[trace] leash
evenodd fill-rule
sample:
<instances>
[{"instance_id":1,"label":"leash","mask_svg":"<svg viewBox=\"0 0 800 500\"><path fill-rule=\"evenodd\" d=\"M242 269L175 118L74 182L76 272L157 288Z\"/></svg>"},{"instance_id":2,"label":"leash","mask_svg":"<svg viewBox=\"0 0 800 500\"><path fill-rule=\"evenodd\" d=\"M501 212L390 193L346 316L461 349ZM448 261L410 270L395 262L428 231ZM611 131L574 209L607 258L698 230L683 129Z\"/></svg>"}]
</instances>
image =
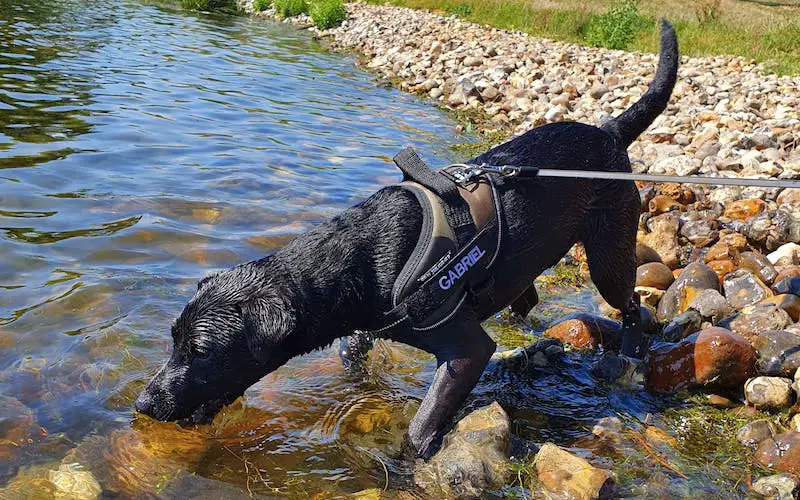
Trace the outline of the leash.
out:
<instances>
[{"instance_id":1,"label":"leash","mask_svg":"<svg viewBox=\"0 0 800 500\"><path fill-rule=\"evenodd\" d=\"M517 176L530 178L537 177L596 179L627 181L636 181L696 184L726 186L750 186L772 188L800 188L800 180L784 179L764 179L742 178L678 176L582 170L572 170L544 169L532 166L490 165L484 163L479 165L467 164L454 164L449 167L456 167L451 172L456 182L464 186L474 182L475 178L483 174L493 174L505 177Z\"/></svg>"}]
</instances>

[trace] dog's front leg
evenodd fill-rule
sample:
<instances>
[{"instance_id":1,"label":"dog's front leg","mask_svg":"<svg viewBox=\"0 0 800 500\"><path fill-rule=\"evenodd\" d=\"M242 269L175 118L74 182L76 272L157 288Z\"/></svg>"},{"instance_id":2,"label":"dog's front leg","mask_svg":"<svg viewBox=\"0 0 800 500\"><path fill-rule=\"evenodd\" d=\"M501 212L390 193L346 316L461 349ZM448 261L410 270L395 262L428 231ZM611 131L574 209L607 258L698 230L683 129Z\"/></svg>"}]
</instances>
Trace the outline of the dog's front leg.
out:
<instances>
[{"instance_id":1,"label":"dog's front leg","mask_svg":"<svg viewBox=\"0 0 800 500\"><path fill-rule=\"evenodd\" d=\"M444 430L450 419L461 406L478 381L488 361L495 350L496 345L476 320L461 321L452 321L448 326L424 333L432 337L422 342L422 347L436 356L438 365L433 381L410 425L406 440L406 444L416 456L426 457L432 454L431 446Z\"/></svg>"}]
</instances>

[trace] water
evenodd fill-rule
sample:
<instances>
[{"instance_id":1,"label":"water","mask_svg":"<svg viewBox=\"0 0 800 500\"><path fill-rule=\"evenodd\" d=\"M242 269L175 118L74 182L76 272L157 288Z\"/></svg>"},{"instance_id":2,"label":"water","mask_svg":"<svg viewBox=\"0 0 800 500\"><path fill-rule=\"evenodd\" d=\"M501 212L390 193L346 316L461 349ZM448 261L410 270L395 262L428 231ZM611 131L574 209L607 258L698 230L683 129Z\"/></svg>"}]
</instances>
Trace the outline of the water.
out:
<instances>
[{"instance_id":1,"label":"water","mask_svg":"<svg viewBox=\"0 0 800 500\"><path fill-rule=\"evenodd\" d=\"M49 498L54 490L47 477L63 463L78 463L93 474L107 497L179 496L234 497L249 494L301 497L322 492L330 496L384 485L388 473L393 488L409 485L407 470L395 458L404 431L432 375L434 364L428 355L399 345L381 344L374 350L366 378L345 374L332 348L293 361L252 388L243 399L223 411L211 426L185 429L133 415L133 399L171 349L168 326L193 292L196 281L210 271L270 254L304 231L399 177L389 158L411 143L429 160L453 161L449 145L469 139L455 134L456 124L430 104L378 85L373 77L356 69L349 58L328 53L306 34L277 23L186 13L173 7L130 1L0 0L0 368L0 491L0 496ZM586 435L596 419L619 412L634 420L653 412L669 428L663 403L647 396L597 385L585 370L587 359L574 354L561 366L520 375L490 368L470 403L471 408L497 398L512 415L518 454L532 443L553 440L567 447ZM590 307L591 291L546 297L542 311ZM696 484L723 473L722 488L703 486L714 494L730 486L721 466L695 472ZM654 465L632 451L642 465L627 481L634 486L644 484ZM686 484L670 475L663 490L676 493ZM489 326L497 338L507 329L499 319ZM500 341L504 347L529 338L512 325L517 341Z\"/></svg>"}]
</instances>

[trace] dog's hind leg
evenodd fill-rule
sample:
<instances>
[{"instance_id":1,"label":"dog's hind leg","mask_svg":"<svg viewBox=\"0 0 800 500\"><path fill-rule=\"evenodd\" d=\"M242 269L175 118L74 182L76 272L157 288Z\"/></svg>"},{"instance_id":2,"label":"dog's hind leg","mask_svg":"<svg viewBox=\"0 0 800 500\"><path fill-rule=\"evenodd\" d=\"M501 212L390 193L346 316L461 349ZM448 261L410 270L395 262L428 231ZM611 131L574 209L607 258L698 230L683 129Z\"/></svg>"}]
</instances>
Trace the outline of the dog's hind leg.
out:
<instances>
[{"instance_id":1,"label":"dog's hind leg","mask_svg":"<svg viewBox=\"0 0 800 500\"><path fill-rule=\"evenodd\" d=\"M434 444L441 436L450 420L466 399L477 383L488 361L497 346L482 328L477 320L472 319L461 321L452 320L448 325L422 334L428 338L422 339L418 346L436 355L438 366L432 383L410 425L405 441L405 447L418 456L426 457L432 454Z\"/></svg>"},{"instance_id":2,"label":"dog's hind leg","mask_svg":"<svg viewBox=\"0 0 800 500\"><path fill-rule=\"evenodd\" d=\"M611 306L621 311L623 318L623 333L621 353L629 357L640 358L645 354L647 346L642 331L639 297L634 291L636 274L635 255L636 234L640 204L638 192L632 182L623 184L617 182L604 192L605 203L591 211L582 240L585 247L592 280L603 297Z\"/></svg>"},{"instance_id":3,"label":"dog's hind leg","mask_svg":"<svg viewBox=\"0 0 800 500\"><path fill-rule=\"evenodd\" d=\"M512 312L524 318L539 302L539 298L534 284L531 284L523 293L512 302L511 307Z\"/></svg>"}]
</instances>

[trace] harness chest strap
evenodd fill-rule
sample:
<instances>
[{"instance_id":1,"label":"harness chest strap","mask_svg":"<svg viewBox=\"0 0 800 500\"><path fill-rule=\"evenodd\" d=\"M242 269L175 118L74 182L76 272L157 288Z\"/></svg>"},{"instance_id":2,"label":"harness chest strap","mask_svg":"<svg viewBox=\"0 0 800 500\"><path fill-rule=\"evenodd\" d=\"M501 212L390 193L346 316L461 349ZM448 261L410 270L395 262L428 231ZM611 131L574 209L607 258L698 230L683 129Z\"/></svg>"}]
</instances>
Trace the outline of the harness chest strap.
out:
<instances>
[{"instance_id":1,"label":"harness chest strap","mask_svg":"<svg viewBox=\"0 0 800 500\"><path fill-rule=\"evenodd\" d=\"M434 328L451 317L469 296L476 301L490 301L493 281L488 272L498 253L501 234L499 206L491 179L487 176L478 178L467 186L456 185L448 169L432 172L412 150L406 150L394 159L407 178L401 185L417 197L423 212L423 222L418 243L398 277L392 291L392 310L384 314L371 331L378 334L409 321L416 331ZM406 162L410 157L413 165L410 169ZM446 193L447 199L438 193ZM428 185L434 184L436 191Z\"/></svg>"}]
</instances>

